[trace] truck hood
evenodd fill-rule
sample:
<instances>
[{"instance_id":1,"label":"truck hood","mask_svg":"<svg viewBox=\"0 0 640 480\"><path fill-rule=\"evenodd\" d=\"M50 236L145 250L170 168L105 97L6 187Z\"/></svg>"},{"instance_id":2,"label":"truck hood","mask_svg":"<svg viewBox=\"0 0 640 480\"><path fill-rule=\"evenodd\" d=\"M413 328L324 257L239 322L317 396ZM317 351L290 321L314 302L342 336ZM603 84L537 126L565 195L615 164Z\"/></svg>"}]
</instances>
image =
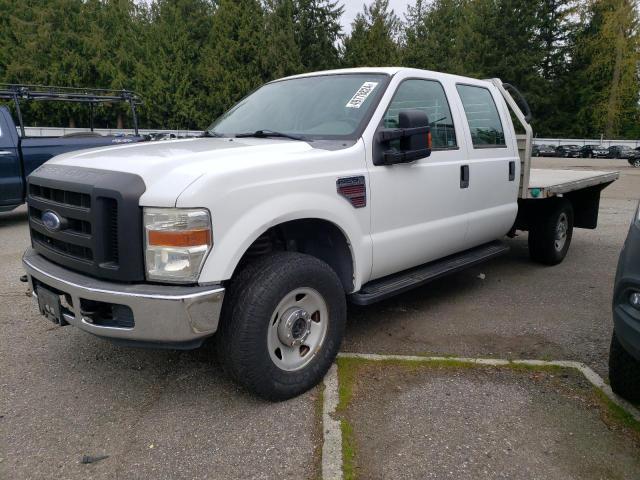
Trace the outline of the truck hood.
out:
<instances>
[{"instance_id":1,"label":"truck hood","mask_svg":"<svg viewBox=\"0 0 640 480\"><path fill-rule=\"evenodd\" d=\"M124 172L139 175L146 185L146 192L141 198L141 205L174 206L177 198L187 187L205 173L228 173L233 170L243 170L259 163L281 160L287 157L296 156L313 149L309 143L278 138L269 139L251 138L198 138L141 143L90 149L66 153L53 158L47 163Z\"/></svg>"}]
</instances>

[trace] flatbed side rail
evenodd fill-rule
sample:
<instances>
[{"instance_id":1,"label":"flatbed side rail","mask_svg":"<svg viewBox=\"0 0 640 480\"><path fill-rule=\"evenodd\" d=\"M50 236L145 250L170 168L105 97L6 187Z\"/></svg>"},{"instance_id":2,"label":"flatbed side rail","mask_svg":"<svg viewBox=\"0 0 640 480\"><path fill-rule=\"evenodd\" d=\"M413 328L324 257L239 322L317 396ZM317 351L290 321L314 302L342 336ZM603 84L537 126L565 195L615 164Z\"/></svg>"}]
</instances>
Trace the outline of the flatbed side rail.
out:
<instances>
[{"instance_id":1,"label":"flatbed side rail","mask_svg":"<svg viewBox=\"0 0 640 480\"><path fill-rule=\"evenodd\" d=\"M489 80L499 91L505 100L510 109L516 117L524 129L526 133L516 135L518 146L518 150L521 162L521 173L519 195L520 198L530 198L529 189L531 162L531 152L533 136L532 128L525 115L522 111L509 92L505 88L502 81L496 78Z\"/></svg>"}]
</instances>

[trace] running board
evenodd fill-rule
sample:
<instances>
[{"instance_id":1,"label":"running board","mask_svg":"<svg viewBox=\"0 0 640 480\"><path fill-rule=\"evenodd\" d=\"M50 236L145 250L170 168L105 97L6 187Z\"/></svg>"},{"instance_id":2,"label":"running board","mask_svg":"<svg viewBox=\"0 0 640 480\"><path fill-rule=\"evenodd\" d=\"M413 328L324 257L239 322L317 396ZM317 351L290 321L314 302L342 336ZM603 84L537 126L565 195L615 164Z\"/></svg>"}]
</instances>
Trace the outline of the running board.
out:
<instances>
[{"instance_id":1,"label":"running board","mask_svg":"<svg viewBox=\"0 0 640 480\"><path fill-rule=\"evenodd\" d=\"M349 297L351 302L358 305L368 305L420 286L434 280L478 264L507 252L510 248L502 242L497 240L447 257L442 259L372 281L364 285L361 290Z\"/></svg>"}]
</instances>

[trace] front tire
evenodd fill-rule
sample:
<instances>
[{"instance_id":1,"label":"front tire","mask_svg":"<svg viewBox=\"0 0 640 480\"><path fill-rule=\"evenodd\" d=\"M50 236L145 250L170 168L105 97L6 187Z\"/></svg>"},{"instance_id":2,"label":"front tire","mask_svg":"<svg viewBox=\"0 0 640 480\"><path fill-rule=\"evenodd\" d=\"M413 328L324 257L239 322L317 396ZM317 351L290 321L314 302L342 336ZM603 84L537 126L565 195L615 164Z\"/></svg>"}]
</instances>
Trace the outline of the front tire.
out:
<instances>
[{"instance_id":1,"label":"front tire","mask_svg":"<svg viewBox=\"0 0 640 480\"><path fill-rule=\"evenodd\" d=\"M223 306L220 331L216 336L218 351L225 369L233 379L254 393L268 400L285 400L301 394L320 382L336 357L344 334L346 319L346 297L341 283L335 272L325 263L312 256L291 252L278 252L261 258L246 267L231 282Z\"/></svg>"},{"instance_id":2,"label":"front tire","mask_svg":"<svg viewBox=\"0 0 640 480\"><path fill-rule=\"evenodd\" d=\"M629 164L633 167L638 168L640 168L640 159L635 159L633 160L629 160Z\"/></svg>"},{"instance_id":3,"label":"front tire","mask_svg":"<svg viewBox=\"0 0 640 480\"><path fill-rule=\"evenodd\" d=\"M640 362L630 355L619 342L614 331L612 336L609 360L609 375L611 388L617 394L633 402L640 403Z\"/></svg>"},{"instance_id":4,"label":"front tire","mask_svg":"<svg viewBox=\"0 0 640 480\"><path fill-rule=\"evenodd\" d=\"M555 265L561 263L567 254L572 238L574 214L571 203L565 199L558 199L553 201L540 212L537 217L529 232L528 243L531 260L547 265Z\"/></svg>"}]
</instances>

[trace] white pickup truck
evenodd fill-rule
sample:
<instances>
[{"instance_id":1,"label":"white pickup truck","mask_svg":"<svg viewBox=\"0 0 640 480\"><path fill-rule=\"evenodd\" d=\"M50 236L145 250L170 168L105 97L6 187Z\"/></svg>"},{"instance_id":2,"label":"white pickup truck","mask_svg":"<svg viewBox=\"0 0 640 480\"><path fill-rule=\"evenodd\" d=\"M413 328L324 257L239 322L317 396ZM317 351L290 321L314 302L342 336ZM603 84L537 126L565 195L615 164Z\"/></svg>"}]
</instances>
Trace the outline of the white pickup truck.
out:
<instances>
[{"instance_id":1,"label":"white pickup truck","mask_svg":"<svg viewBox=\"0 0 640 480\"><path fill-rule=\"evenodd\" d=\"M93 149L60 155L36 170L28 179L28 207L32 246L22 258L30 286L42 314L61 325L70 324L90 333L122 343L192 349L214 334L221 360L231 376L254 392L272 400L294 397L319 382L336 356L344 333L347 300L364 306L503 253L508 247L499 240L517 230L528 230L531 259L550 265L561 262L569 248L573 227L596 228L600 191L619 176L614 172L530 170L531 128L518 105L500 80L479 80L429 71L401 68L363 68L305 74L274 81L254 91L219 118L201 138ZM516 133L511 114L517 118L521 134Z\"/></svg>"}]
</instances>

